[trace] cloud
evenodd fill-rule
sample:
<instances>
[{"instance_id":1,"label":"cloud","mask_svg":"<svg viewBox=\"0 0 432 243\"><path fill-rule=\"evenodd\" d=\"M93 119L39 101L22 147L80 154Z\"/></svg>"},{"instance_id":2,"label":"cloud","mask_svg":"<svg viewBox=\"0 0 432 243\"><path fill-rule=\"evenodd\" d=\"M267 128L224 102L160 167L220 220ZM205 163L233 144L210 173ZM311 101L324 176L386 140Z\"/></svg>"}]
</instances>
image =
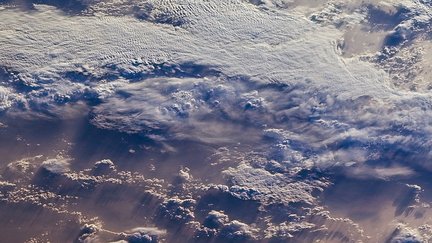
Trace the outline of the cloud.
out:
<instances>
[{"instance_id":1,"label":"cloud","mask_svg":"<svg viewBox=\"0 0 432 243\"><path fill-rule=\"evenodd\" d=\"M315 201L315 197L312 195L315 191L319 191L328 186L329 185L324 178L314 181L304 180L306 181L298 180L294 177L290 177L288 173L281 174L277 173L273 174L261 168L255 168L245 163L241 163L237 168L230 168L223 172L229 176L230 180L234 185L229 190L231 194L244 200L258 200L264 204L270 204L276 201L287 205L291 203L303 203L312 205Z\"/></svg>"},{"instance_id":2,"label":"cloud","mask_svg":"<svg viewBox=\"0 0 432 243\"><path fill-rule=\"evenodd\" d=\"M256 239L256 235L258 232L258 230L242 222L235 220L230 221L228 217L224 212L212 210L208 214L203 223L201 228L198 228L196 232L196 237L200 238L203 237L209 238L216 237L220 240L225 241L239 241L252 240Z\"/></svg>"},{"instance_id":3,"label":"cloud","mask_svg":"<svg viewBox=\"0 0 432 243\"><path fill-rule=\"evenodd\" d=\"M419 170L431 170L431 95L425 83L423 89L411 89L415 84L408 78L421 72L416 66L424 56L422 51L410 52L410 43L421 43L421 37L430 33L430 5L416 1L403 1L396 3L388 1L320 1L312 6L306 1L179 1L73 1L84 6L76 13L64 15L70 8L55 1L53 6L35 5L32 12L10 8L0 9L2 20L0 24L0 67L0 112L8 114L32 112L64 118L90 112L92 124L98 127L146 137L161 143L189 140L215 147L226 146L231 149L222 160L232 162L224 172L229 182L225 192L243 202L256 202L259 206L268 207L278 204L313 207L318 203L316 195L332 183L321 175L337 173L352 177L390 179L413 176ZM42 162L40 169L56 179L46 187L53 191L58 187L66 194L88 193L100 187L112 185L158 191L155 187L166 189L160 180L148 179L129 171L119 171L111 160L97 161L93 168L79 172L71 171L69 159L57 158ZM209 235L216 234L225 239L258 239L255 227L238 220L231 220L222 211L211 211L203 224ZM158 199L165 198L157 213L166 220L183 224L190 223L198 218L196 197L170 197L163 192ZM279 224L269 231L290 237L295 232L294 228L306 229L313 226L302 220L297 224ZM122 241L154 241L151 231L138 229L125 233ZM186 167L179 172L179 182L194 184L201 177L192 175ZM24 173L33 168L29 161L11 163L9 169ZM379 32L376 36L365 34L363 27L374 28ZM373 14L385 15L387 23L377 23ZM38 203L42 201L31 192L22 190L18 198L27 193ZM358 42L376 46L357 49ZM397 237L408 235L398 231ZM52 191L49 198L58 198ZM39 186L47 185L44 179Z\"/></svg>"},{"instance_id":4,"label":"cloud","mask_svg":"<svg viewBox=\"0 0 432 243\"><path fill-rule=\"evenodd\" d=\"M11 190L15 188L16 186L16 184L6 181L0 181L0 189L2 192Z\"/></svg>"},{"instance_id":5,"label":"cloud","mask_svg":"<svg viewBox=\"0 0 432 243\"><path fill-rule=\"evenodd\" d=\"M164 202L162 204L160 208L160 215L166 218L171 221L184 223L192 220L195 218L194 211L196 200L194 199L182 199L174 197L168 199Z\"/></svg>"},{"instance_id":6,"label":"cloud","mask_svg":"<svg viewBox=\"0 0 432 243\"><path fill-rule=\"evenodd\" d=\"M70 164L69 163L70 159L62 158L63 157L60 157L52 159L45 160L47 161L42 162L41 167L42 168L51 173L56 174L62 174L67 172L71 169L69 169Z\"/></svg>"},{"instance_id":7,"label":"cloud","mask_svg":"<svg viewBox=\"0 0 432 243\"><path fill-rule=\"evenodd\" d=\"M97 161L92 169L92 174L97 176L98 175L103 175L110 174L116 171L116 169L114 163L109 159L105 159L103 160Z\"/></svg>"},{"instance_id":8,"label":"cloud","mask_svg":"<svg viewBox=\"0 0 432 243\"><path fill-rule=\"evenodd\" d=\"M353 166L347 166L346 168L342 168L345 172L345 173L351 177L359 178L364 179L369 179L376 178L383 179L406 178L412 177L416 172L408 167L398 166L381 167L383 166L377 167L372 167L365 165L355 165Z\"/></svg>"},{"instance_id":9,"label":"cloud","mask_svg":"<svg viewBox=\"0 0 432 243\"><path fill-rule=\"evenodd\" d=\"M255 238L255 233L257 230L253 228L246 224L236 220L233 220L221 228L219 235L222 239L225 239L234 241L238 241L251 240Z\"/></svg>"},{"instance_id":10,"label":"cloud","mask_svg":"<svg viewBox=\"0 0 432 243\"><path fill-rule=\"evenodd\" d=\"M300 232L315 228L316 225L313 224L308 222L284 222L277 225L275 225L269 224L269 227L265 230L266 236L266 238L277 238L282 239L293 238L295 234L297 234Z\"/></svg>"},{"instance_id":11,"label":"cloud","mask_svg":"<svg viewBox=\"0 0 432 243\"><path fill-rule=\"evenodd\" d=\"M260 137L268 137L269 131L280 130L286 138L269 141L262 150L269 150L268 159L279 163L281 169L294 165L328 167L349 163L379 163L393 158L402 150L410 151L411 147L420 146L422 154L426 152L428 132L425 118L430 117L427 106L427 93L420 97L392 86L386 73L357 57L343 58L337 50L336 43L344 32L328 26L319 26L303 18L297 18L297 10L271 13L277 17L271 17L266 10L237 0L227 3L211 2L180 8L176 1L169 5L157 2L151 4L153 10L184 19L187 23L181 29L124 17L107 16L104 20L91 16L65 16L52 7L37 5L35 11L23 14L9 9L3 10L5 31L10 33L10 37L0 36L0 42L5 48L3 66L7 67L7 76L12 88L3 89L3 107L10 109L25 109L56 113L67 104L85 100L91 107L94 124L101 128L119 130L123 132L145 134L150 137L191 139L210 143L237 142L242 135L240 130L248 128L249 141L259 141ZM424 166L415 155L408 152L404 158L397 158L394 163L399 163L408 158ZM423 126L423 134L415 138L399 131L413 131ZM411 11L424 13L424 6L404 3ZM19 103L8 97L17 93L26 95ZM23 38L20 33L28 33L32 38ZM50 30L46 29L46 22L52 23ZM92 28L92 33L81 34ZM27 28L22 23L31 23ZM176 43L182 43L181 49Z\"/></svg>"},{"instance_id":12,"label":"cloud","mask_svg":"<svg viewBox=\"0 0 432 243\"><path fill-rule=\"evenodd\" d=\"M5 60L15 60L4 64L12 72L29 88L40 87L32 92L28 98L34 102L56 102L71 101L89 96L99 84L95 82L81 82L78 77L82 77L89 81L101 79L109 81L116 77L131 78L127 73L133 74L152 63L193 63L212 66L230 76L249 76L260 82L311 82L322 87L327 87L342 94L350 94L359 90L355 96L371 93L378 95L375 88L388 91L388 87L381 81L386 79L385 74L365 63L350 59L342 60L334 50L333 42L341 34L336 31L322 27L328 31L316 31L311 23L300 18L291 18L280 16L272 19L269 15L239 1L230 1L229 3L209 2L205 4L191 5L183 10L178 2L168 5L162 3L154 4L156 8L160 8L172 16L179 16L183 19L192 23L186 27L187 31L164 28L152 23L135 21L128 18L106 18L106 22L91 16L64 17L54 9L39 5L34 12L22 15L10 10L2 10L7 16L4 23L12 33L10 37L20 41L12 43L3 38L0 41L9 52L5 52ZM28 18L34 19L28 29L33 40L22 38L19 31ZM214 26L217 21L225 31L217 31L207 27ZM42 31L47 21L52 23L50 30ZM71 29L67 28L73 20L80 22ZM84 29L94 29L90 34L82 35ZM294 40L304 38L309 41L299 43ZM217 51L213 45L219 45L224 52ZM348 89L347 84L353 85L358 88ZM16 44L27 48L16 49ZM182 48L176 47L179 42L183 43ZM254 16L253 21L249 21L249 16ZM51 35L50 31L57 31L55 35ZM26 58L14 59L20 55ZM318 69L323 71L325 75L321 75ZM318 59L327 61L317 63ZM265 60L265 66L259 60ZM143 31L134 32L135 28ZM292 31L281 31L287 28ZM116 69L124 71L117 73Z\"/></svg>"},{"instance_id":13,"label":"cloud","mask_svg":"<svg viewBox=\"0 0 432 243\"><path fill-rule=\"evenodd\" d=\"M156 228L139 227L129 230L131 231L127 231L127 235L125 237L129 243L155 243L159 242L159 239L165 235L166 231Z\"/></svg>"},{"instance_id":14,"label":"cloud","mask_svg":"<svg viewBox=\"0 0 432 243\"><path fill-rule=\"evenodd\" d=\"M100 231L100 227L98 225L92 224L85 224L85 225L81 227L78 238L77 239L78 242L88 242Z\"/></svg>"},{"instance_id":15,"label":"cloud","mask_svg":"<svg viewBox=\"0 0 432 243\"><path fill-rule=\"evenodd\" d=\"M10 108L15 104L21 100L21 97L10 89L6 87L2 86L0 86L0 112L3 111L4 111Z\"/></svg>"},{"instance_id":16,"label":"cloud","mask_svg":"<svg viewBox=\"0 0 432 243\"><path fill-rule=\"evenodd\" d=\"M424 242L424 240L420 233L415 229L413 229L402 224L399 224L392 234L389 239L388 242L393 243L419 243Z\"/></svg>"},{"instance_id":17,"label":"cloud","mask_svg":"<svg viewBox=\"0 0 432 243\"><path fill-rule=\"evenodd\" d=\"M153 227L138 227L122 232L114 232L103 228L99 225L93 224L85 224L81 228L79 235L77 238L77 242L82 242L86 243L95 242L113 242L136 243L155 243L159 242L165 237L167 232L163 230Z\"/></svg>"}]
</instances>

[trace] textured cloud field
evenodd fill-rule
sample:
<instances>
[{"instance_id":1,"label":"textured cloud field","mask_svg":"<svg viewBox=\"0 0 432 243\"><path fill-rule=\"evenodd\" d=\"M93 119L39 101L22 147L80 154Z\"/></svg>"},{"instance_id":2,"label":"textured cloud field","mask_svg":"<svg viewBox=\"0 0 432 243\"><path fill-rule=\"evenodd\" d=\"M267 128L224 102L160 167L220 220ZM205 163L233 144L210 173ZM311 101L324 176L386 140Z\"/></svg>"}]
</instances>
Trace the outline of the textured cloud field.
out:
<instances>
[{"instance_id":1,"label":"textured cloud field","mask_svg":"<svg viewBox=\"0 0 432 243\"><path fill-rule=\"evenodd\" d=\"M150 0L143 1L117 0L24 1L0 0L0 187L1 241L10 242L393 242L428 242L432 237L430 190L432 121L430 83L432 2L425 0L384 1L290 0L228 0L224 1Z\"/></svg>"}]
</instances>

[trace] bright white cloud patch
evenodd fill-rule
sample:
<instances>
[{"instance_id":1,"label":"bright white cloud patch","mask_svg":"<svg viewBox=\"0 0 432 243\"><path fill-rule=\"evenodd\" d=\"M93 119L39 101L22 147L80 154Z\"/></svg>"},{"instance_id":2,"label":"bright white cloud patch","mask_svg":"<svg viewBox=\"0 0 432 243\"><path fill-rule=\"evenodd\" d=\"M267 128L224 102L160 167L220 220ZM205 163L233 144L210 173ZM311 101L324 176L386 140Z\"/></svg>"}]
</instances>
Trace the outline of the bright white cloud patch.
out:
<instances>
[{"instance_id":1,"label":"bright white cloud patch","mask_svg":"<svg viewBox=\"0 0 432 243\"><path fill-rule=\"evenodd\" d=\"M42 161L41 167L48 171L49 172L55 174L60 174L65 173L69 171L69 163L68 159L60 158L56 158L54 159L50 159L43 162Z\"/></svg>"}]
</instances>

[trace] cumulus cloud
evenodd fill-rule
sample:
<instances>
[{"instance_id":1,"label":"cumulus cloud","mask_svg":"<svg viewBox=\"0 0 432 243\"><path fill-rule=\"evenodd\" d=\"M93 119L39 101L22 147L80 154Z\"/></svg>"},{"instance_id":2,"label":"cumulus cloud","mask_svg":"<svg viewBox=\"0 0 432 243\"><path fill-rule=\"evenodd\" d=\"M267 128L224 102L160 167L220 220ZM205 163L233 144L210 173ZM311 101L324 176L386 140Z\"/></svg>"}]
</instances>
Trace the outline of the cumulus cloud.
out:
<instances>
[{"instance_id":1,"label":"cumulus cloud","mask_svg":"<svg viewBox=\"0 0 432 243\"><path fill-rule=\"evenodd\" d=\"M296 233L304 231L311 229L313 229L316 225L313 224L308 222L284 222L277 225L271 225L265 230L266 234L266 238L278 238L282 239L293 238Z\"/></svg>"},{"instance_id":2,"label":"cumulus cloud","mask_svg":"<svg viewBox=\"0 0 432 243\"><path fill-rule=\"evenodd\" d=\"M105 159L103 160L97 161L92 169L92 174L97 175L101 175L110 174L116 171L116 168L113 162L109 159Z\"/></svg>"},{"instance_id":3,"label":"cumulus cloud","mask_svg":"<svg viewBox=\"0 0 432 243\"><path fill-rule=\"evenodd\" d=\"M256 229L253 228L246 224L236 220L233 220L227 224L222 227L218 237L220 237L224 239L236 241L250 240L255 238L255 235Z\"/></svg>"},{"instance_id":4,"label":"cumulus cloud","mask_svg":"<svg viewBox=\"0 0 432 243\"><path fill-rule=\"evenodd\" d=\"M417 229L413 229L402 224L401 224L397 226L397 227L390 238L389 237L389 242L392 243L409 243L407 242L414 243L420 243L425 241Z\"/></svg>"},{"instance_id":5,"label":"cumulus cloud","mask_svg":"<svg viewBox=\"0 0 432 243\"><path fill-rule=\"evenodd\" d=\"M99 225L88 223L81 227L77 242L89 243L92 242L113 242L121 243L119 242L130 243L156 243L163 239L166 235L166 231L153 227L139 227L124 231L125 232L114 232L103 228Z\"/></svg>"},{"instance_id":6,"label":"cumulus cloud","mask_svg":"<svg viewBox=\"0 0 432 243\"><path fill-rule=\"evenodd\" d=\"M228 216L223 213L218 211L213 210L209 212L202 225L208 228L216 228L216 229L220 228L229 221Z\"/></svg>"},{"instance_id":7,"label":"cumulus cloud","mask_svg":"<svg viewBox=\"0 0 432 243\"><path fill-rule=\"evenodd\" d=\"M0 111L4 111L11 107L15 102L15 104L21 100L18 94L17 94L10 89L6 87L2 86L0 86Z\"/></svg>"},{"instance_id":8,"label":"cumulus cloud","mask_svg":"<svg viewBox=\"0 0 432 243\"><path fill-rule=\"evenodd\" d=\"M90 240L100 229L100 227L94 224L85 224L85 225L81 227L77 241L80 242L89 242L89 238Z\"/></svg>"},{"instance_id":9,"label":"cumulus cloud","mask_svg":"<svg viewBox=\"0 0 432 243\"><path fill-rule=\"evenodd\" d=\"M49 172L55 174L62 174L67 172L71 169L69 169L70 164L69 163L70 159L59 157L58 158L50 159L47 160L43 162L42 161L41 168L44 169Z\"/></svg>"},{"instance_id":10,"label":"cumulus cloud","mask_svg":"<svg viewBox=\"0 0 432 243\"><path fill-rule=\"evenodd\" d=\"M271 203L275 200L280 203L299 203L314 204L315 198L312 194L315 191L320 191L329 185L325 180L325 178L320 178L323 180L300 181L288 175L290 174L273 174L261 168L255 168L247 164L242 163L236 168L231 168L223 172L227 174L234 185L228 190L234 195L239 198L246 200L259 200L264 203Z\"/></svg>"},{"instance_id":11,"label":"cumulus cloud","mask_svg":"<svg viewBox=\"0 0 432 243\"><path fill-rule=\"evenodd\" d=\"M208 214L203 223L201 228L197 229L196 236L198 238L206 237L207 238L216 237L224 241L240 241L251 240L255 239L258 232L258 230L242 222L235 220L230 221L228 216L224 212L212 210Z\"/></svg>"},{"instance_id":12,"label":"cumulus cloud","mask_svg":"<svg viewBox=\"0 0 432 243\"><path fill-rule=\"evenodd\" d=\"M155 243L159 242L159 239L165 235L166 231L156 228L138 227L126 232L126 235L124 236L129 243Z\"/></svg>"},{"instance_id":13,"label":"cumulus cloud","mask_svg":"<svg viewBox=\"0 0 432 243\"><path fill-rule=\"evenodd\" d=\"M180 222L184 223L192 220L195 218L194 211L196 200L191 198L187 199L182 199L174 197L175 198L170 198L163 202L160 208L160 215L166 218L175 222Z\"/></svg>"}]
</instances>

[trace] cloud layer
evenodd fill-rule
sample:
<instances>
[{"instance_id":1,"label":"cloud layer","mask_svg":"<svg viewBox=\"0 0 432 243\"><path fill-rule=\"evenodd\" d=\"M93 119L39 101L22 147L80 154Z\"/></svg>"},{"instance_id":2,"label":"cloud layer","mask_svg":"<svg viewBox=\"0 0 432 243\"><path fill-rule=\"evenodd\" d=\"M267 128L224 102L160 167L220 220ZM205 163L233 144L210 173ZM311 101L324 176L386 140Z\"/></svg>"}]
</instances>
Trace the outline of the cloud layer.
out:
<instances>
[{"instance_id":1,"label":"cloud layer","mask_svg":"<svg viewBox=\"0 0 432 243\"><path fill-rule=\"evenodd\" d=\"M389 1L216 1L189 1L175 0L119 1L37 1L1 1L0 18L0 110L2 116L14 119L45 117L68 120L82 113L100 133L114 133L148 141L152 145L132 144L127 156L139 156L153 149L160 152L158 159L178 152L179 142L210 147L218 161L209 165L219 177L216 183L200 181L199 167L184 168L168 182L155 178L146 178L138 172L122 170L117 166L127 164L129 157L123 156L125 161L101 160L89 167L62 155L22 158L5 164L0 188L2 200L10 204L23 202L71 215L87 214L75 208L73 203L84 204L87 196L96 202L108 200L116 216L127 218L127 213L114 211L124 207L132 212L144 210L150 222L171 232L174 224L185 235L231 241L293 238L299 232L308 232L312 240L318 231L327 237L342 227L337 237L363 239L361 227L347 219L334 218L320 206L320 194L331 186L335 178L393 180L412 177L432 170L430 121L432 117L427 68L431 34L431 5L426 1L407 0L396 3ZM155 242L167 232L151 226L119 233L122 229L111 231L80 215L82 228L78 238ZM418 232L400 226L389 241L419 240ZM225 205L255 210L255 218L242 217ZM163 167L163 162L150 158L152 170ZM141 199L134 205L127 204L129 197ZM111 198L106 192L122 191ZM51 205L48 201L56 199L61 203ZM191 155L184 157L194 160L201 157ZM67 141L67 149L76 145Z\"/></svg>"}]
</instances>

